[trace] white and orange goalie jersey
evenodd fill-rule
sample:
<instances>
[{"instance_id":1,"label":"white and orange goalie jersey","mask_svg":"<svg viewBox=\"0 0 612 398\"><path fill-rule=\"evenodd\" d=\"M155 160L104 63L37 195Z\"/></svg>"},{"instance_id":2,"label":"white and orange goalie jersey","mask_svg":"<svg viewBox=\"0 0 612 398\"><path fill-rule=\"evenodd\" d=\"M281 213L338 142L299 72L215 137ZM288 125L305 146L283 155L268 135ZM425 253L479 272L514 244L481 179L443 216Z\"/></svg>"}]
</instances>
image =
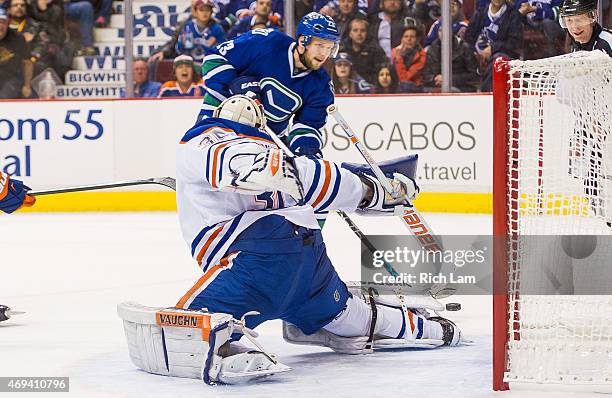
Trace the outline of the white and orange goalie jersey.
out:
<instances>
[{"instance_id":1,"label":"white and orange goalie jersey","mask_svg":"<svg viewBox=\"0 0 612 398\"><path fill-rule=\"evenodd\" d=\"M191 248L191 253L203 270L219 261L238 235L257 220L271 214L281 215L294 224L313 229L320 229L315 217L315 212L334 210L355 211L363 196L363 184L357 175L329 161L299 157L294 160L303 188L304 197L301 206L292 196L279 192L265 192L255 195L240 193L228 188L225 182L235 177L238 167L245 162L252 162L254 157L276 146L268 134L255 128L220 118L208 118L199 122L184 135L177 149L177 203L183 236Z\"/></svg>"}]
</instances>

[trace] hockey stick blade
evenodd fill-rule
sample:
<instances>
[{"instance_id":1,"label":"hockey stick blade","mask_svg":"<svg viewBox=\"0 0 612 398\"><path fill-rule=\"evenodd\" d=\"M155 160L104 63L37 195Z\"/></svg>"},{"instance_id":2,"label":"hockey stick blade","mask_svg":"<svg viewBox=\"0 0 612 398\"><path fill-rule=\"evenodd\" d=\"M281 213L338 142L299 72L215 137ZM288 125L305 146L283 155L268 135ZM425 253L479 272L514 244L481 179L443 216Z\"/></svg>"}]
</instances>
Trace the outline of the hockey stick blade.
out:
<instances>
[{"instance_id":1,"label":"hockey stick blade","mask_svg":"<svg viewBox=\"0 0 612 398\"><path fill-rule=\"evenodd\" d=\"M158 178L152 178L140 180L136 180L103 184L96 184L61 188L45 190L31 191L27 195L34 196L49 195L54 194L69 193L86 191L99 190L123 187L142 185L162 185L176 191L176 180L171 177L160 177Z\"/></svg>"}]
</instances>

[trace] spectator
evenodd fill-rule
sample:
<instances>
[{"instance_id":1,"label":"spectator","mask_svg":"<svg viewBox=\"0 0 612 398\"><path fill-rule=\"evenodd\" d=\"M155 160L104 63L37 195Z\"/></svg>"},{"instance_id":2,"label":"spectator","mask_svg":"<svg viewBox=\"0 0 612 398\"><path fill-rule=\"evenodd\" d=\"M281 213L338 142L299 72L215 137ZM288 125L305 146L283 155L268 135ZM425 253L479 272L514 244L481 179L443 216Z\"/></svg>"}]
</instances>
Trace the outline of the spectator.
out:
<instances>
[{"instance_id":1,"label":"spectator","mask_svg":"<svg viewBox=\"0 0 612 398\"><path fill-rule=\"evenodd\" d=\"M465 40L479 55L484 72L481 91L492 91L492 68L494 59L501 56L510 59L518 59L522 51L523 29L520 14L504 0L491 0L488 7L476 11L465 33Z\"/></svg>"},{"instance_id":2,"label":"spectator","mask_svg":"<svg viewBox=\"0 0 612 398\"><path fill-rule=\"evenodd\" d=\"M564 53L565 33L558 22L558 9L561 4L562 0L517 0L514 6L521 16L524 24L524 28L543 32L547 40L545 48L540 49L543 58L558 55Z\"/></svg>"},{"instance_id":3,"label":"spectator","mask_svg":"<svg viewBox=\"0 0 612 398\"><path fill-rule=\"evenodd\" d=\"M406 91L418 92L422 92L422 71L425 65L427 56L425 51L420 44L420 36L417 26L409 25L403 29L401 41L399 45L392 50L393 62L400 82L404 83Z\"/></svg>"},{"instance_id":4,"label":"spectator","mask_svg":"<svg viewBox=\"0 0 612 398\"><path fill-rule=\"evenodd\" d=\"M352 60L349 54L341 51L334 60L334 64L331 75L335 94L364 94L369 93L371 89L371 85L364 80L363 78L356 74L353 68Z\"/></svg>"},{"instance_id":5,"label":"spectator","mask_svg":"<svg viewBox=\"0 0 612 398\"><path fill-rule=\"evenodd\" d=\"M147 61L145 58L136 58L133 63L134 96L136 98L153 98L157 97L161 87L161 83L149 80L149 69ZM125 93L122 90L121 97L125 97Z\"/></svg>"},{"instance_id":6,"label":"spectator","mask_svg":"<svg viewBox=\"0 0 612 398\"><path fill-rule=\"evenodd\" d=\"M394 68L390 64L384 63L378 67L376 84L371 88L371 93L376 94L382 94L399 93L399 80Z\"/></svg>"},{"instance_id":7,"label":"spectator","mask_svg":"<svg viewBox=\"0 0 612 398\"><path fill-rule=\"evenodd\" d=\"M327 15L335 19L342 12L341 7L342 0L316 0L314 3L314 11L318 12L324 15ZM369 7L368 0L355 0L356 4L355 5L361 16L367 16ZM347 8L349 6L346 5L343 7Z\"/></svg>"},{"instance_id":8,"label":"spectator","mask_svg":"<svg viewBox=\"0 0 612 398\"><path fill-rule=\"evenodd\" d=\"M357 7L358 0L338 0L338 11L333 18L336 23L338 30L340 34L341 40L345 40L348 34L348 28L349 22L353 19L357 17L364 17L368 14L361 9Z\"/></svg>"},{"instance_id":9,"label":"spectator","mask_svg":"<svg viewBox=\"0 0 612 398\"><path fill-rule=\"evenodd\" d=\"M386 57L384 51L380 48L376 42L372 40L368 40L368 23L365 19L359 18L355 18L349 24L349 32L348 37L343 43L342 50L351 56L356 73L363 77L368 83L375 84L377 81L376 67L379 63L384 62Z\"/></svg>"},{"instance_id":10,"label":"spectator","mask_svg":"<svg viewBox=\"0 0 612 398\"><path fill-rule=\"evenodd\" d=\"M33 70L33 66L30 60L30 55L27 49L27 44L22 36L9 29L8 15L5 9L0 8L0 55L0 91L0 98L4 99L21 98L19 97L27 98L31 96L32 92L31 83Z\"/></svg>"},{"instance_id":11,"label":"spectator","mask_svg":"<svg viewBox=\"0 0 612 398\"><path fill-rule=\"evenodd\" d=\"M384 51L388 60L392 60L392 48L397 47L400 43L402 36L403 28L408 25L414 25L418 27L420 31L424 31L422 23L415 13L405 7L402 0L380 0L380 12L370 15L370 37L374 38L378 44Z\"/></svg>"},{"instance_id":12,"label":"spectator","mask_svg":"<svg viewBox=\"0 0 612 398\"><path fill-rule=\"evenodd\" d=\"M225 34L220 25L216 23L212 16L214 5L213 0L196 0L193 9L193 18L185 24L179 34L179 39L176 44L175 49L177 54L183 54L190 55L196 62L201 62L205 56L206 50L225 40Z\"/></svg>"},{"instance_id":13,"label":"spectator","mask_svg":"<svg viewBox=\"0 0 612 398\"><path fill-rule=\"evenodd\" d=\"M4 9L7 10L9 6L9 1L11 0L0 0L0 9Z\"/></svg>"},{"instance_id":14,"label":"spectator","mask_svg":"<svg viewBox=\"0 0 612 398\"><path fill-rule=\"evenodd\" d=\"M282 26L282 22L278 17L272 13L272 0L257 0L255 3L255 7L254 14L243 17L238 23L238 24L231 28L228 34L229 39L236 37L257 27L278 29Z\"/></svg>"},{"instance_id":15,"label":"spectator","mask_svg":"<svg viewBox=\"0 0 612 398\"><path fill-rule=\"evenodd\" d=\"M37 42L32 50L32 54L36 61L35 66L35 76L39 73L50 66L60 76L64 76L67 71L71 68L74 49L72 45L65 42L66 36L63 27L63 9L61 0L36 0L30 3L29 14L41 24Z\"/></svg>"},{"instance_id":16,"label":"spectator","mask_svg":"<svg viewBox=\"0 0 612 398\"><path fill-rule=\"evenodd\" d=\"M35 43L35 38L37 38L40 28L40 24L36 21L27 15L27 5L26 0L10 0L9 5L9 13L10 19L9 28L22 36L31 48Z\"/></svg>"},{"instance_id":17,"label":"spectator","mask_svg":"<svg viewBox=\"0 0 612 398\"><path fill-rule=\"evenodd\" d=\"M93 45L94 10L94 6L90 0L64 0L64 14L67 19L78 22L80 32L81 48L78 55L87 56L91 56L96 55L96 51Z\"/></svg>"},{"instance_id":18,"label":"spectator","mask_svg":"<svg viewBox=\"0 0 612 398\"><path fill-rule=\"evenodd\" d=\"M182 32L186 24L193 18L194 12L194 6L197 0L191 0L191 13L190 17L184 20L180 21L177 26L171 39L162 46L163 47L158 48L156 52L149 57L148 63L161 61L163 59L172 59L176 58L177 54L175 48L179 38L180 33Z\"/></svg>"},{"instance_id":19,"label":"spectator","mask_svg":"<svg viewBox=\"0 0 612 398\"><path fill-rule=\"evenodd\" d=\"M453 34L459 36L457 37L463 38L468 25L468 22L462 10L463 2L462 0L452 0L451 5L451 10ZM441 27L442 19L438 18L432 25L424 41L424 47L431 45L434 41L438 39L438 31Z\"/></svg>"},{"instance_id":20,"label":"spectator","mask_svg":"<svg viewBox=\"0 0 612 398\"><path fill-rule=\"evenodd\" d=\"M174 61L173 76L173 80L166 82L161 86L158 98L173 97L203 97L204 93L204 88L203 83L197 72L193 58L187 55L179 55Z\"/></svg>"},{"instance_id":21,"label":"spectator","mask_svg":"<svg viewBox=\"0 0 612 398\"><path fill-rule=\"evenodd\" d=\"M472 49L466 42L456 35L452 35L452 90L462 92L472 92L476 91L479 79L477 73L478 63ZM427 58L423 74L424 86L431 91L436 91L441 88L442 84L441 59L442 35L442 29L438 29L438 37L429 47L427 51Z\"/></svg>"}]
</instances>

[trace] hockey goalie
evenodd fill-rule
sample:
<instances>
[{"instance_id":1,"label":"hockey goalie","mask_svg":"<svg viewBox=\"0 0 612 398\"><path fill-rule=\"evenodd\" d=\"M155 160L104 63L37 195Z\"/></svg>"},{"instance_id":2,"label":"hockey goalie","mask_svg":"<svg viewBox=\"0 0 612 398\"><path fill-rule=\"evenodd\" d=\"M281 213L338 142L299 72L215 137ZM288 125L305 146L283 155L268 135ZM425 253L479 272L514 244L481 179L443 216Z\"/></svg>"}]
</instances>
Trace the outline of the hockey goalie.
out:
<instances>
[{"instance_id":1,"label":"hockey goalie","mask_svg":"<svg viewBox=\"0 0 612 398\"><path fill-rule=\"evenodd\" d=\"M364 354L393 342L404 342L405 346L427 348L459 345L462 333L453 322L438 316L430 316L427 310L412 308L403 300L351 294L328 258L314 211L338 210L376 215L393 215L394 206L415 198L419 189L407 167L410 158L400 158L381 166L395 189L395 195L386 194L380 182L363 167L302 156L291 158L281 151L263 128L266 122L260 103L249 96L234 95L220 104L212 117L201 120L184 135L177 148L177 205L183 236L204 274L171 308L152 308L129 302L118 305L118 313L123 320L131 359L137 367L152 373L169 376L200 378L208 384L244 382L291 370L257 343L254 329L266 320L282 319L284 323L283 337L290 343L325 346L344 354ZM257 347L249 348L238 340Z\"/></svg>"}]
</instances>

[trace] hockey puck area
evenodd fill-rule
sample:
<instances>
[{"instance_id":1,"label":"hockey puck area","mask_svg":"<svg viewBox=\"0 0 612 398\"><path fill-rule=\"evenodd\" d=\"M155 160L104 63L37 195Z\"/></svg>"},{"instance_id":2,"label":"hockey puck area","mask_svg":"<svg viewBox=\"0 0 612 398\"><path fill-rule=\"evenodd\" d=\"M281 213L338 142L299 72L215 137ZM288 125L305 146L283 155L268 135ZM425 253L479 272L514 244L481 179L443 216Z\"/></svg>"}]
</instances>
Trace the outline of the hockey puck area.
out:
<instances>
[{"instance_id":1,"label":"hockey puck area","mask_svg":"<svg viewBox=\"0 0 612 398\"><path fill-rule=\"evenodd\" d=\"M13 310L9 307L5 305L0 305L0 322L5 321L9 319L14 315L20 315L25 313L26 312L20 311L15 311Z\"/></svg>"},{"instance_id":2,"label":"hockey puck area","mask_svg":"<svg viewBox=\"0 0 612 398\"><path fill-rule=\"evenodd\" d=\"M446 310L449 311L457 311L461 310L461 304L459 303L447 303L445 306Z\"/></svg>"},{"instance_id":3,"label":"hockey puck area","mask_svg":"<svg viewBox=\"0 0 612 398\"><path fill-rule=\"evenodd\" d=\"M0 322L5 321L9 319L11 315L11 310L8 306L2 305L0 305Z\"/></svg>"}]
</instances>

